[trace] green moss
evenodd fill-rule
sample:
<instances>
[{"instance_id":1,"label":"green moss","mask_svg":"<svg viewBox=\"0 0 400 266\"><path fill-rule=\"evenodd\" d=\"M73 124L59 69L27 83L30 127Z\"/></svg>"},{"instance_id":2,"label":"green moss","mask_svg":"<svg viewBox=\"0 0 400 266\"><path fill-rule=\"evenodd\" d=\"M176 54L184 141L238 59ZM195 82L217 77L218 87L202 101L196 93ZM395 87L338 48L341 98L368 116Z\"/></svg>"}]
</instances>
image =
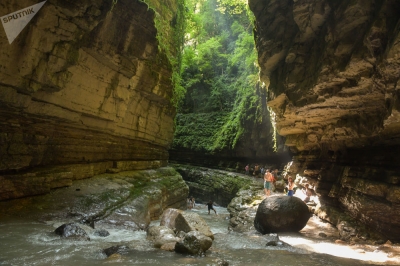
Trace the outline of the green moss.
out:
<instances>
[{"instance_id":1,"label":"green moss","mask_svg":"<svg viewBox=\"0 0 400 266\"><path fill-rule=\"evenodd\" d=\"M176 126L174 139L173 146L175 148L182 147L180 148L190 149L198 151L213 151L213 145L215 141L215 137L220 129L226 122L229 117L229 112L214 112L212 113L200 113L178 114L176 117Z\"/></svg>"},{"instance_id":2,"label":"green moss","mask_svg":"<svg viewBox=\"0 0 400 266\"><path fill-rule=\"evenodd\" d=\"M159 49L159 52L166 55L168 62L172 68L172 75L171 80L174 88L173 92L172 103L176 108L181 100L184 98L185 90L180 84L181 79L180 74L181 55L184 39L186 24L186 13L185 0L158 1L154 0L141 0L145 3L155 12L155 18L154 20L157 31L157 37ZM173 18L169 21L169 15ZM174 4L176 4L176 9L175 11Z\"/></svg>"}]
</instances>

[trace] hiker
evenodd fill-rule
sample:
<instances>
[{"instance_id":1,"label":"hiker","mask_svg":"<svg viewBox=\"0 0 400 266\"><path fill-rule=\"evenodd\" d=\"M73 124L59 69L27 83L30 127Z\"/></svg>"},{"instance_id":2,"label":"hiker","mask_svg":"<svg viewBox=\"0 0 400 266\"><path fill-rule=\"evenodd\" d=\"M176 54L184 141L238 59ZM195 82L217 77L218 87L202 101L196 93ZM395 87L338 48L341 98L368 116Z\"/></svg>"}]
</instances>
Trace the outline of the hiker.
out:
<instances>
[{"instance_id":1,"label":"hiker","mask_svg":"<svg viewBox=\"0 0 400 266\"><path fill-rule=\"evenodd\" d=\"M213 206L213 202L211 200L206 204L208 208L208 214L210 214L210 210L213 210L215 213L216 215L217 213Z\"/></svg>"}]
</instances>

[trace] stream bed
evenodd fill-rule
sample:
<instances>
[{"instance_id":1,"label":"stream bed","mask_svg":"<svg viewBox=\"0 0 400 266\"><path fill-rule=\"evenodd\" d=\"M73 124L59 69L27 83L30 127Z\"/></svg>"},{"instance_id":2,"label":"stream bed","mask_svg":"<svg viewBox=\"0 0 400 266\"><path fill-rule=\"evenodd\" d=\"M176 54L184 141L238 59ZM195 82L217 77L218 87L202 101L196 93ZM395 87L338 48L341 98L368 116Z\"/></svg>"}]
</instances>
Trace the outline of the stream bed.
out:
<instances>
[{"instance_id":1,"label":"stream bed","mask_svg":"<svg viewBox=\"0 0 400 266\"><path fill-rule=\"evenodd\" d=\"M206 206L201 205L189 211L196 212L207 222L215 236L212 247L207 251L205 256L198 257L183 255L154 248L146 238L146 232L112 228L104 228L111 234L105 238L94 235L94 230L89 227L84 227L90 237L91 241L79 241L62 239L53 232L63 222L51 220L39 222L25 217L0 217L0 265L69 265L73 266L82 265L222 265L227 263L231 265L333 265L399 265L398 255L388 259L387 253L374 249L370 250L339 245L314 239L306 233L307 227L304 233L278 234L281 240L291 245L289 248L276 246L267 247L263 236L241 234L228 231L229 214L225 208L216 207L218 215L212 214L208 215ZM117 245L125 245L130 247L127 253L121 256L106 257L102 250ZM309 230L331 230L318 223L318 219L311 218ZM160 221L153 221L152 224L157 225Z\"/></svg>"}]
</instances>

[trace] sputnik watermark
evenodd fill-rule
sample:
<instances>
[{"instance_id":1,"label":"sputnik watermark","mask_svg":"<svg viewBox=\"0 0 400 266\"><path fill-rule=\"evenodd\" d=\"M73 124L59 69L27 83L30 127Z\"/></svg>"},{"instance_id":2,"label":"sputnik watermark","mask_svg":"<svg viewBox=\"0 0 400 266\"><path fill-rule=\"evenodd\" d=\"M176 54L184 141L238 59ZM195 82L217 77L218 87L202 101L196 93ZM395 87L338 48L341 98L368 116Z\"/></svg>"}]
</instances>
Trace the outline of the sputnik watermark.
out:
<instances>
[{"instance_id":1,"label":"sputnik watermark","mask_svg":"<svg viewBox=\"0 0 400 266\"><path fill-rule=\"evenodd\" d=\"M7 36L10 45L24 28L43 6L47 0L31 6L30 6L12 13L6 15L1 17L0 18Z\"/></svg>"}]
</instances>

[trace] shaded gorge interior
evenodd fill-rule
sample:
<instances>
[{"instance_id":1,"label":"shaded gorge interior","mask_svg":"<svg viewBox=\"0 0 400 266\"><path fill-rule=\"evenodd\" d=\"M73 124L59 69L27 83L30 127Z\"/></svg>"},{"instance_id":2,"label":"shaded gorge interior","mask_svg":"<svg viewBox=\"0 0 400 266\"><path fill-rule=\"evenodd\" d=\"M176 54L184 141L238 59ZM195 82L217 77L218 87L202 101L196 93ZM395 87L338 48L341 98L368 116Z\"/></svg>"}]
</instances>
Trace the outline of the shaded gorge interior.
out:
<instances>
[{"instance_id":1,"label":"shaded gorge interior","mask_svg":"<svg viewBox=\"0 0 400 266\"><path fill-rule=\"evenodd\" d=\"M264 198L262 180L253 175L255 164L278 170L281 184L274 193L281 194L289 176L294 179L299 192L308 185L312 188L315 204L308 207L314 219L329 224L336 232L330 240L346 245L370 245L398 259L400 236L400 106L399 102L400 52L400 4L397 0L316 1L296 0L168 0L68 1L48 0L11 44L4 31L0 31L0 203L3 211L0 226L11 228L25 218L30 222L20 228L29 235L29 225L40 223L39 235L62 223L73 222L90 227L91 222L108 229L142 233L170 207L201 215L203 208L188 210L187 199L191 195L205 208L206 201L213 200L224 214L217 227L226 226L223 236L238 234L236 241L250 231L256 208ZM239 265L244 262L232 255L232 248L221 256L216 255L223 247L220 242L206 252L213 254L209 260L178 255L162 255L159 250L147 249L151 244L143 234L138 242L145 243L143 259L151 253L181 265L222 264ZM0 5L0 17L38 3L32 0L5 0ZM274 250L289 260L291 252L302 254L300 250ZM243 252L266 254L261 247L249 250L241 246ZM306 253L305 261L315 263L317 254ZM0 263L18 262L0 255ZM363 265L361 261L342 261L347 265ZM339 262L329 257L325 258L328 265ZM118 237L104 244L118 244ZM301 234L317 233L320 227ZM253 170L245 176L247 163ZM93 261L103 261L105 257L97 256ZM127 245L136 237L121 242ZM3 239L10 242L12 234ZM397 263L387 258L386 263ZM385 263L371 260L367 263Z\"/></svg>"}]
</instances>

